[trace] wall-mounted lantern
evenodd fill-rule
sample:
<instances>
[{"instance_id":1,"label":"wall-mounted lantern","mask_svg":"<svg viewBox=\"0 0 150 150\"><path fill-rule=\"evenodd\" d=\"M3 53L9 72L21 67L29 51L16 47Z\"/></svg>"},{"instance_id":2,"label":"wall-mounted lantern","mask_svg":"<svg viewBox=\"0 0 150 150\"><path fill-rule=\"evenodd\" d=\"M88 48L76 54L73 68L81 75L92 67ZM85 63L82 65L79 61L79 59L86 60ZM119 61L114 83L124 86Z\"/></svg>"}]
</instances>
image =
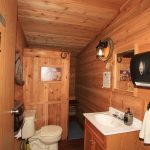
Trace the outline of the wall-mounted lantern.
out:
<instances>
[{"instance_id":1,"label":"wall-mounted lantern","mask_svg":"<svg viewBox=\"0 0 150 150\"><path fill-rule=\"evenodd\" d=\"M99 44L97 45L96 50L97 54L96 54L99 59L103 61L108 61L106 60L110 59L111 55L112 55L113 47L113 42L111 38L108 38L104 40L100 40Z\"/></svg>"}]
</instances>

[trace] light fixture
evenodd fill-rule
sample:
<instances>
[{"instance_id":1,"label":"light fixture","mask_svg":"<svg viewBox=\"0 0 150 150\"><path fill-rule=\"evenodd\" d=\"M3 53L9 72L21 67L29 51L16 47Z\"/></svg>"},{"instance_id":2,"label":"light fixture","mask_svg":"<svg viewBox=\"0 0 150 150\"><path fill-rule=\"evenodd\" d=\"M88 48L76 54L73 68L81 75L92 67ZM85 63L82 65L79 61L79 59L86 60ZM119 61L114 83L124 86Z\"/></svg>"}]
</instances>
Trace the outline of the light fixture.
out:
<instances>
[{"instance_id":1,"label":"light fixture","mask_svg":"<svg viewBox=\"0 0 150 150\"><path fill-rule=\"evenodd\" d=\"M96 48L96 54L97 58L101 59L99 60L106 61L107 60L111 57L113 48L113 41L109 38L108 38L104 40L100 40L100 41Z\"/></svg>"},{"instance_id":2,"label":"light fixture","mask_svg":"<svg viewBox=\"0 0 150 150\"><path fill-rule=\"evenodd\" d=\"M104 57L104 51L103 53L104 48L106 48L108 46L108 42L106 41L100 41L96 48L97 52L97 57Z\"/></svg>"}]
</instances>

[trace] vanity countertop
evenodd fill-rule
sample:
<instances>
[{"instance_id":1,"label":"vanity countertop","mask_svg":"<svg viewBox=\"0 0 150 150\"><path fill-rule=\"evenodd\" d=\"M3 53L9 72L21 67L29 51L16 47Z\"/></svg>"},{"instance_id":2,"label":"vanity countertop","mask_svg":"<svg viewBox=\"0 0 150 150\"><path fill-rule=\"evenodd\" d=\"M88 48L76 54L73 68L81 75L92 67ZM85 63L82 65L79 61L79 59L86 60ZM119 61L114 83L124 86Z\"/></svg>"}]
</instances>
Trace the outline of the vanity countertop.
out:
<instances>
[{"instance_id":1,"label":"vanity countertop","mask_svg":"<svg viewBox=\"0 0 150 150\"><path fill-rule=\"evenodd\" d=\"M138 119L134 117L133 120L133 124L129 126L124 124L124 122L123 121L119 119L114 117L113 121L114 123L118 123L120 125L114 126L108 126L108 125L107 121L105 126L104 122L102 123L98 122L95 118L96 115L98 114L102 114L112 116L112 114L119 113L119 115L123 115L125 113L123 112L122 112L112 107L109 107L109 111L105 112L99 112L89 113L85 113L83 114L87 120L91 122L101 133L105 135L109 135L123 133L134 131L139 131L141 129L142 121L141 121Z\"/></svg>"}]
</instances>

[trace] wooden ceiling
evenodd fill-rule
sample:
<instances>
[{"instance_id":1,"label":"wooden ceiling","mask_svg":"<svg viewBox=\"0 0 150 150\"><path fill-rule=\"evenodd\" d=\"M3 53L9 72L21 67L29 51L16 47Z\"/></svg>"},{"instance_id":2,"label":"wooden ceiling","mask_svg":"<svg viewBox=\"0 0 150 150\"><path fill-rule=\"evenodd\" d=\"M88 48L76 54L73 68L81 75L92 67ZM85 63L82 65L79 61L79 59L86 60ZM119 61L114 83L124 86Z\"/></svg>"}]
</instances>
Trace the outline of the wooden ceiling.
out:
<instances>
[{"instance_id":1,"label":"wooden ceiling","mask_svg":"<svg viewBox=\"0 0 150 150\"><path fill-rule=\"evenodd\" d=\"M72 51L78 53L87 46L89 42L90 42L107 26L108 26L120 11L120 7L123 5L126 0L18 0L18 16L22 26L27 42L30 47L54 47Z\"/></svg>"}]
</instances>

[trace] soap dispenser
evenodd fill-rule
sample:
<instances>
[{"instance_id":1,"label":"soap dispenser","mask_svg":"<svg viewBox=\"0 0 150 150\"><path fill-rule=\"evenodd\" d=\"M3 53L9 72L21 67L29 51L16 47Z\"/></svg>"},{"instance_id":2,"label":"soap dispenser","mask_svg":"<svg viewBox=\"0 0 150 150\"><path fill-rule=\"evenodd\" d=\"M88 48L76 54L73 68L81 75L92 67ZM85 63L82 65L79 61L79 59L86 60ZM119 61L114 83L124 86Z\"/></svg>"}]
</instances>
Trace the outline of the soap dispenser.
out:
<instances>
[{"instance_id":1,"label":"soap dispenser","mask_svg":"<svg viewBox=\"0 0 150 150\"><path fill-rule=\"evenodd\" d=\"M131 111L130 112L130 108L127 108L127 110L124 115L124 124L128 125L132 125L133 121L133 115Z\"/></svg>"}]
</instances>

